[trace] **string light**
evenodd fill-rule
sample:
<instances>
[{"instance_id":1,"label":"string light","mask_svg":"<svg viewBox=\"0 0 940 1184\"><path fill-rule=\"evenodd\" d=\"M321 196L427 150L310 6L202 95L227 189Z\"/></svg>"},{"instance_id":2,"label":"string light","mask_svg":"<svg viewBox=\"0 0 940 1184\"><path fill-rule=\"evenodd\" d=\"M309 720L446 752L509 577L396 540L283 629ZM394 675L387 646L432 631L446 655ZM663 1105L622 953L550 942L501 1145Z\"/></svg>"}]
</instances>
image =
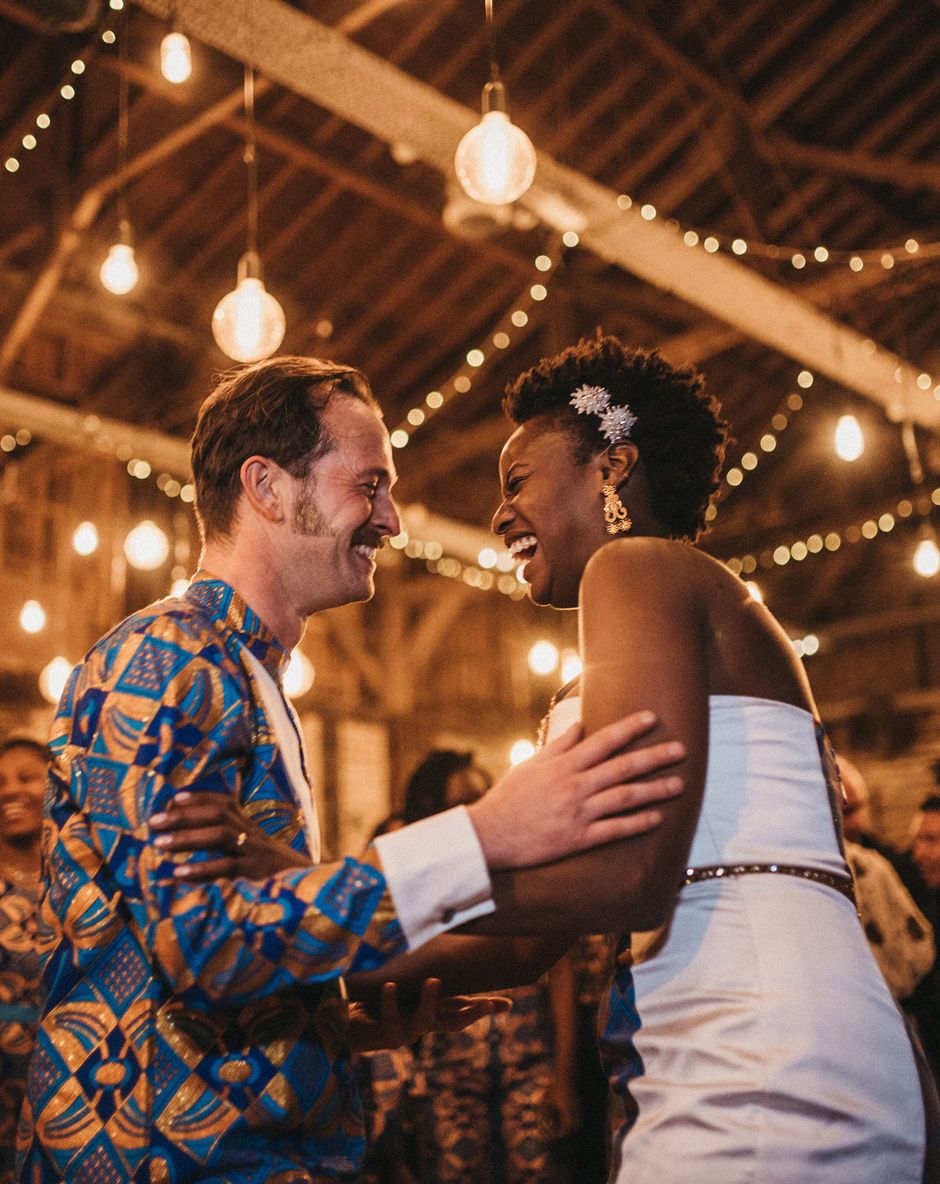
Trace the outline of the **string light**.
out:
<instances>
[{"instance_id":1,"label":"string light","mask_svg":"<svg viewBox=\"0 0 940 1184\"><path fill-rule=\"evenodd\" d=\"M38 682L40 691L46 701L54 705L58 703L60 699L73 668L72 663L62 656L55 656L41 671Z\"/></svg>"},{"instance_id":2,"label":"string light","mask_svg":"<svg viewBox=\"0 0 940 1184\"><path fill-rule=\"evenodd\" d=\"M573 650L567 650L562 652L562 663L561 676L563 685L581 676L583 665L579 654Z\"/></svg>"},{"instance_id":3,"label":"string light","mask_svg":"<svg viewBox=\"0 0 940 1184\"><path fill-rule=\"evenodd\" d=\"M781 401L767 426L760 435L758 447L742 454L738 464L730 467L723 476L723 483L716 501L711 503L706 510L706 521L713 521L717 515L718 507L732 491L740 488L749 474L756 470L766 456L776 451L780 434L787 428L792 417L804 408L804 398L793 390ZM800 372L796 380L797 384L807 390L813 383L813 375L805 370Z\"/></svg>"},{"instance_id":4,"label":"string light","mask_svg":"<svg viewBox=\"0 0 940 1184\"><path fill-rule=\"evenodd\" d=\"M142 571L151 571L163 566L169 555L169 540L163 530L150 519L142 521L129 532L124 541L124 552L128 562L133 567Z\"/></svg>"},{"instance_id":5,"label":"string light","mask_svg":"<svg viewBox=\"0 0 940 1184\"><path fill-rule=\"evenodd\" d=\"M456 394L467 393L479 379L481 369L500 351L507 349L511 344L514 330L524 329L529 324L529 314L536 305L544 302L551 291L546 276L557 267L555 259L546 254L539 254L534 261L535 269L546 278L543 282L529 283L488 335L487 340L478 347L467 351L464 363L437 389L430 391L421 404L410 408L390 437L392 446L397 449L406 447L418 429L426 425L434 415Z\"/></svg>"},{"instance_id":6,"label":"string light","mask_svg":"<svg viewBox=\"0 0 940 1184\"><path fill-rule=\"evenodd\" d=\"M684 244L690 248L701 247L710 254L722 250L739 257L746 254L768 260L788 263L796 270L803 270L811 263L817 266L833 264L848 267L855 272L863 270L866 264L879 265L887 271L897 263L940 258L940 242L922 243L910 237L903 244L865 249L837 249L821 244L812 247L783 245L749 240L737 234L726 235L693 227L684 228L674 219L670 218L663 223L679 233ZM650 222L659 216L655 207L647 202L640 207L640 217ZM615 201L620 210L630 210L635 203L630 196L621 193Z\"/></svg>"},{"instance_id":7,"label":"string light","mask_svg":"<svg viewBox=\"0 0 940 1184\"><path fill-rule=\"evenodd\" d=\"M560 658L559 650L552 642L545 640L540 640L533 645L528 654L528 665L533 674L546 675L553 673L558 667Z\"/></svg>"},{"instance_id":8,"label":"string light","mask_svg":"<svg viewBox=\"0 0 940 1184\"><path fill-rule=\"evenodd\" d=\"M858 420L853 414L846 414L839 418L834 435L834 447L839 458L847 462L852 462L858 459L864 452L864 437Z\"/></svg>"},{"instance_id":9,"label":"string light","mask_svg":"<svg viewBox=\"0 0 940 1184\"><path fill-rule=\"evenodd\" d=\"M72 545L77 554L84 556L92 555L97 549L99 544L99 535L96 526L91 521L82 521L72 534Z\"/></svg>"},{"instance_id":10,"label":"string light","mask_svg":"<svg viewBox=\"0 0 940 1184\"><path fill-rule=\"evenodd\" d=\"M521 739L514 742L510 748L509 757L509 761L512 766L519 764L532 757L535 752L535 747L532 742L526 739Z\"/></svg>"},{"instance_id":11,"label":"string light","mask_svg":"<svg viewBox=\"0 0 940 1184\"><path fill-rule=\"evenodd\" d=\"M472 199L488 205L503 206L518 200L531 186L536 170L536 152L527 135L512 123L508 113L505 88L501 80L495 49L495 33L493 15L493 0L484 0L486 29L488 37L490 80L484 85L482 93L482 116L480 122L462 137L455 154L455 170L462 188Z\"/></svg>"},{"instance_id":12,"label":"string light","mask_svg":"<svg viewBox=\"0 0 940 1184\"><path fill-rule=\"evenodd\" d=\"M312 687L315 680L315 669L312 662L299 648L295 648L292 652L283 680L283 686L285 694L292 699L298 699L307 694Z\"/></svg>"},{"instance_id":13,"label":"string light","mask_svg":"<svg viewBox=\"0 0 940 1184\"><path fill-rule=\"evenodd\" d=\"M19 615L19 623L24 632L31 634L36 634L42 631L47 623L47 614L39 602L31 599L24 602Z\"/></svg>"}]
</instances>

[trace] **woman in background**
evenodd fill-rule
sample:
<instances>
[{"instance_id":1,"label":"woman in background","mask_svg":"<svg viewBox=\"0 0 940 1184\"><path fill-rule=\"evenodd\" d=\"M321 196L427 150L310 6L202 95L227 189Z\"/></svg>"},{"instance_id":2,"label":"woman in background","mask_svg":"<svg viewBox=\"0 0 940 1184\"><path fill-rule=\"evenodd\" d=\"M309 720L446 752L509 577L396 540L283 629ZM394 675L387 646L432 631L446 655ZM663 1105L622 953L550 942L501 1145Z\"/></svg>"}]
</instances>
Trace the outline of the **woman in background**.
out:
<instances>
[{"instance_id":1,"label":"woman in background","mask_svg":"<svg viewBox=\"0 0 940 1184\"><path fill-rule=\"evenodd\" d=\"M48 756L45 747L32 739L13 737L0 744L0 1184L14 1184L16 1132L26 1084L27 1070L38 1020L39 964L36 943L43 803Z\"/></svg>"}]
</instances>

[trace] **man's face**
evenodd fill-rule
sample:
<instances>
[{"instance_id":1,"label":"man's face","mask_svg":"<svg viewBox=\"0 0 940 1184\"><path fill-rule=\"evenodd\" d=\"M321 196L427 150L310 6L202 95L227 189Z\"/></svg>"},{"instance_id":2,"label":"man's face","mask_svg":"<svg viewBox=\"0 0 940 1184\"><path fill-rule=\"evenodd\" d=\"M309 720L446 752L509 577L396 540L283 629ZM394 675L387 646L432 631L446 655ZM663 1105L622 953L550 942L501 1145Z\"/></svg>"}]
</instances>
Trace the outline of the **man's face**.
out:
<instances>
[{"instance_id":1,"label":"man's face","mask_svg":"<svg viewBox=\"0 0 940 1184\"><path fill-rule=\"evenodd\" d=\"M940 888L940 811L923 811L915 835L913 849L913 859L925 883L932 889Z\"/></svg>"},{"instance_id":2,"label":"man's face","mask_svg":"<svg viewBox=\"0 0 940 1184\"><path fill-rule=\"evenodd\" d=\"M364 403L352 397L339 396L324 413L324 425L334 441L334 448L315 462L306 478L294 478L290 522L291 537L284 578L298 590L301 609L308 614L324 608L370 599L374 592L375 556L384 539L400 532L400 522L390 489L397 478L387 431L379 416Z\"/></svg>"}]
</instances>

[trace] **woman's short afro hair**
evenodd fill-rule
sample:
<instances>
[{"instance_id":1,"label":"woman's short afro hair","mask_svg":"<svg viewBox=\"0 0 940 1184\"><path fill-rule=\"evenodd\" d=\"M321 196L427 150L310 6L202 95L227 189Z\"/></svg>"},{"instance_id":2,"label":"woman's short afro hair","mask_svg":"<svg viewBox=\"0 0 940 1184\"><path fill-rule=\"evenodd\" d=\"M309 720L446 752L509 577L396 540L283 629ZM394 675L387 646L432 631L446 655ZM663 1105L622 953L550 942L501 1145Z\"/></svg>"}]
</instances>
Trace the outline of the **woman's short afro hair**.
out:
<instances>
[{"instance_id":1,"label":"woman's short afro hair","mask_svg":"<svg viewBox=\"0 0 940 1184\"><path fill-rule=\"evenodd\" d=\"M576 459L582 464L608 446L596 415L577 412L568 400L579 386L600 386L610 392L612 405L627 404L637 419L629 437L636 445L646 475L655 512L673 537L695 541L705 529L705 511L718 483L729 431L717 401L705 391L702 376L693 368L674 369L657 352L625 347L616 337L599 335L593 340L584 339L553 357L543 359L508 386L502 404L509 418L517 425L537 417L549 417L573 437Z\"/></svg>"}]
</instances>

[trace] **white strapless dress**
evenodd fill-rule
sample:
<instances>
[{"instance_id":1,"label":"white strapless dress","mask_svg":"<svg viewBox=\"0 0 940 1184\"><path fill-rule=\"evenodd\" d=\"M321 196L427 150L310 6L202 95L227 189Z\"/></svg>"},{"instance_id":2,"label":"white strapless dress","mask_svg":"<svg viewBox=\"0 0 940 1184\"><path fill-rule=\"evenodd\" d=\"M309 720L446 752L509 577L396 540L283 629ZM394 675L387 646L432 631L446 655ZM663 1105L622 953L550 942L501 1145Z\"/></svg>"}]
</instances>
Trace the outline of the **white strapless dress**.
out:
<instances>
[{"instance_id":1,"label":"white strapless dress","mask_svg":"<svg viewBox=\"0 0 940 1184\"><path fill-rule=\"evenodd\" d=\"M875 963L851 901L830 886L786 874L748 874L707 880L683 886L667 929L646 960L631 967L626 938L601 1025L601 1044L614 1087L625 1099L628 1117L614 1152L611 1182L631 1184L921 1184L926 1122L917 1071L904 1024ZM848 875L832 813L832 787L821 730L809 712L779 702L735 696L715 696L710 699L709 761L702 809L689 860L689 868L765 863L795 865L841 876ZM568 697L553 708L548 734L566 727L579 716L579 700Z\"/></svg>"}]
</instances>

